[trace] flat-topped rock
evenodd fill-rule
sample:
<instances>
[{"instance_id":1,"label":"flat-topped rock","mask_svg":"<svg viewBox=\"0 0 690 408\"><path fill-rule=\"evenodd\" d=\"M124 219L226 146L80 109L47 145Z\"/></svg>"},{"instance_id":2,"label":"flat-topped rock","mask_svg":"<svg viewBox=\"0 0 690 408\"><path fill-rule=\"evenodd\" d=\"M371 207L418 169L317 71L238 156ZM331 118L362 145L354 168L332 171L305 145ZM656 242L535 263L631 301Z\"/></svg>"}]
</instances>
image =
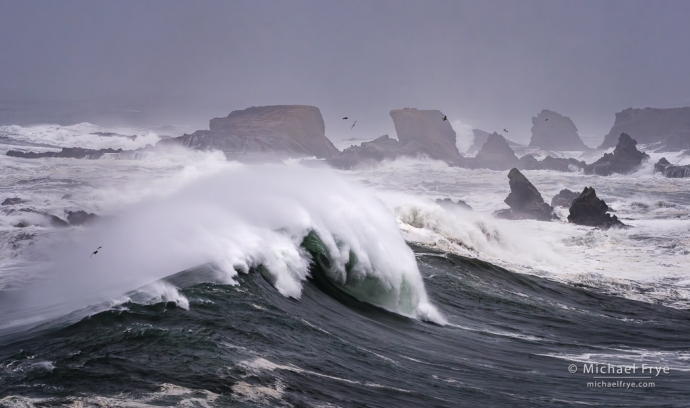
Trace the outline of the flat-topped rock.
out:
<instances>
[{"instance_id":1,"label":"flat-topped rock","mask_svg":"<svg viewBox=\"0 0 690 408\"><path fill-rule=\"evenodd\" d=\"M580 137L577 128L571 119L556 112L544 109L536 117L532 117L532 135L529 146L547 150L578 151L589 150Z\"/></svg>"},{"instance_id":2,"label":"flat-topped rock","mask_svg":"<svg viewBox=\"0 0 690 408\"><path fill-rule=\"evenodd\" d=\"M552 207L545 203L541 195L531 182L517 169L513 167L508 175L511 192L504 201L511 208L508 210L500 210L494 214L500 218L513 219L534 219L538 220L549 221L556 218Z\"/></svg>"},{"instance_id":3,"label":"flat-topped rock","mask_svg":"<svg viewBox=\"0 0 690 408\"><path fill-rule=\"evenodd\" d=\"M679 131L690 131L690 107L685 107L681 108L673 108L663 109L651 108L637 109L629 108L615 114L615 122L609 133L605 136L604 140L599 148L604 149L616 146L620 133L626 133L639 142L643 144L659 142L665 142L672 133ZM681 138L671 142L687 146L679 150L690 148L690 139Z\"/></svg>"},{"instance_id":4,"label":"flat-topped rock","mask_svg":"<svg viewBox=\"0 0 690 408\"><path fill-rule=\"evenodd\" d=\"M201 150L222 150L229 159L244 160L267 158L295 158L313 156L320 158L332 158L340 153L325 135L325 125L319 109L313 106L297 105L278 105L254 107L232 112L226 117L212 119L208 130L200 130L191 134L159 141L157 146L178 145Z\"/></svg>"},{"instance_id":5,"label":"flat-topped rock","mask_svg":"<svg viewBox=\"0 0 690 408\"><path fill-rule=\"evenodd\" d=\"M607 153L601 158L595 162L586 166L585 171L586 174L596 174L606 176L616 173L623 174L628 174L638 170L643 161L650 158L646 153L638 151L636 147L637 141L633 139L626 133L622 133L616 146L613 153Z\"/></svg>"},{"instance_id":6,"label":"flat-topped rock","mask_svg":"<svg viewBox=\"0 0 690 408\"><path fill-rule=\"evenodd\" d=\"M444 114L438 110L427 110L409 109L398 109L390 111L390 115L393 120L399 142L403 144L414 141L424 148L430 158L444 160L455 160L462 157L456 146L456 134L449 122L443 120Z\"/></svg>"},{"instance_id":7,"label":"flat-topped rock","mask_svg":"<svg viewBox=\"0 0 690 408\"><path fill-rule=\"evenodd\" d=\"M595 190L591 187L585 187L579 197L572 201L570 208L570 213L568 217L569 222L581 225L607 228L612 227L621 227L625 225L617 219L615 215L606 214L609 209L605 202L597 197Z\"/></svg>"}]
</instances>

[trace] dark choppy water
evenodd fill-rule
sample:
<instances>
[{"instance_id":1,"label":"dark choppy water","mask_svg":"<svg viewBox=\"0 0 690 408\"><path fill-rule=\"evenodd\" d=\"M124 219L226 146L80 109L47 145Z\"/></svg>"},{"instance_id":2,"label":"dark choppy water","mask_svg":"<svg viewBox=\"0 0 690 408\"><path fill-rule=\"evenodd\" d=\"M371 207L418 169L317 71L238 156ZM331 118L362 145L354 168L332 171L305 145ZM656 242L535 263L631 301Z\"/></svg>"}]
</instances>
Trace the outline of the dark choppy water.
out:
<instances>
[{"instance_id":1,"label":"dark choppy water","mask_svg":"<svg viewBox=\"0 0 690 408\"><path fill-rule=\"evenodd\" d=\"M0 347L0 406L77 404L111 406L369 406L373 407L466 406L690 406L689 312L605 295L533 276L518 274L475 260L414 248L428 293L450 324L441 326L404 318L358 302L310 280L299 301L282 296L257 273L240 276L238 287L213 283L212 266L183 272L168 278L189 301L189 311L170 303L130 302L62 327L43 326L43 333ZM654 388L630 389L587 387L594 375L581 373L583 363L644 364L670 366L670 373L653 379ZM568 373L570 363L580 368L576 374Z\"/></svg>"}]
</instances>

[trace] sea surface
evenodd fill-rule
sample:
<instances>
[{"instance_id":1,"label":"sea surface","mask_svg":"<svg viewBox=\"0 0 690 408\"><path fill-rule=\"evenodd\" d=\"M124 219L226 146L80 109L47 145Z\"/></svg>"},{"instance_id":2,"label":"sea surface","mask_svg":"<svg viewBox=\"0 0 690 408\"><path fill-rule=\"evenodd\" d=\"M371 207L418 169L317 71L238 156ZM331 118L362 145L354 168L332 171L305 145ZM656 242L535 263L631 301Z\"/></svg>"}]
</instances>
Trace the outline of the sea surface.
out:
<instances>
[{"instance_id":1,"label":"sea surface","mask_svg":"<svg viewBox=\"0 0 690 408\"><path fill-rule=\"evenodd\" d=\"M577 191L591 185L629 228L602 230L567 223L567 210L558 209L555 222L498 220L492 216L509 192L507 172L453 168L436 161L400 160L374 168L346 171L308 168L295 161L269 165L246 165L226 161L222 153L176 150L143 154L136 160L123 160L115 153L99 160L23 159L4 156L6 150L56 151L63 147L136 148L155 143L163 134L154 128L106 127L85 123L70 125L0 126L0 201L15 197L23 201L0 206L0 406L361 407L535 407L550 406L690 407L690 190L687 179L669 179L653 174L652 164L663 155L651 152L652 160L633 175L602 177L573 172L524 171L548 203L563 187ZM97 221L81 226L58 227L49 216L66 220L68 210L98 214ZM435 204L437 198L463 199L474 211ZM550 154L592 160L600 153L538 152L534 155ZM664 154L671 162L688 163L690 159L680 153ZM634 367L635 373L615 373L618 367Z\"/></svg>"}]
</instances>

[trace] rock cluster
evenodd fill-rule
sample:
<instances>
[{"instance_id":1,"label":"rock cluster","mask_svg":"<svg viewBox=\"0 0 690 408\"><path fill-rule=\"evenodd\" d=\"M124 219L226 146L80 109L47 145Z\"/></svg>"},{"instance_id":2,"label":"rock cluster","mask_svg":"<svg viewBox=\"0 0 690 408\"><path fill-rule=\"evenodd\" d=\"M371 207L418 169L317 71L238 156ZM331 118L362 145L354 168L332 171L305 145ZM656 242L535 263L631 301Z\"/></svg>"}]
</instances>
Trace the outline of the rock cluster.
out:
<instances>
[{"instance_id":1,"label":"rock cluster","mask_svg":"<svg viewBox=\"0 0 690 408\"><path fill-rule=\"evenodd\" d=\"M633 139L626 133L622 133L616 146L613 153L607 153L601 158L595 162L586 166L585 171L586 174L595 174L605 176L615 173L624 174L628 174L637 170L641 165L643 161L648 159L649 157L646 153L638 151L636 147L637 141Z\"/></svg>"},{"instance_id":2,"label":"rock cluster","mask_svg":"<svg viewBox=\"0 0 690 408\"><path fill-rule=\"evenodd\" d=\"M606 213L609 209L605 202L597 197L595 190L591 187L586 187L579 197L572 201L570 208L570 215L567 217L569 222L582 225L607 228L624 226L624 224L618 220L616 216Z\"/></svg>"},{"instance_id":3,"label":"rock cluster","mask_svg":"<svg viewBox=\"0 0 690 408\"><path fill-rule=\"evenodd\" d=\"M541 195L531 182L517 169L513 167L508 175L511 192L504 201L511 209L501 210L495 213L497 217L509 219L533 219L545 221L549 221L556 218L552 207L545 203Z\"/></svg>"},{"instance_id":4,"label":"rock cluster","mask_svg":"<svg viewBox=\"0 0 690 408\"><path fill-rule=\"evenodd\" d=\"M690 177L690 166L686 165L687 166L674 165L669 162L666 158L661 158L654 166L654 173L662 173L665 177L672 178L685 178Z\"/></svg>"}]
</instances>

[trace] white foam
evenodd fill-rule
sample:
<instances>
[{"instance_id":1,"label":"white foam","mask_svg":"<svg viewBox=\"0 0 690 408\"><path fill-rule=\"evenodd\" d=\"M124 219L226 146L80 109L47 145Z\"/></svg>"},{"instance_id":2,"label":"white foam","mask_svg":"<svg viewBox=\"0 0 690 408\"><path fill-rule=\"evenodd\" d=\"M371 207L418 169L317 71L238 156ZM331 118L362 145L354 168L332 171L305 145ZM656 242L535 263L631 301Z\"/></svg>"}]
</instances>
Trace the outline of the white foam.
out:
<instances>
[{"instance_id":1,"label":"white foam","mask_svg":"<svg viewBox=\"0 0 690 408\"><path fill-rule=\"evenodd\" d=\"M308 231L315 231L323 242L335 266L331 279L344 290L361 300L403 315L443 323L444 319L429 302L414 256L401 235L394 218L376 197L329 171L282 165L253 166L231 165L205 176L195 177L192 182L178 183L176 190L153 195L112 215L91 227L79 231L63 230L40 242L37 250L47 262L33 270L44 280L29 287L19 309L50 309L45 316L66 312L117 297L122 293L158 280L172 273L212 261L220 265L229 277L263 265L275 287L285 296L300 298L303 283L309 272L310 256L299 246ZM188 307L186 300L168 286L153 286L160 299L177 301L182 307ZM352 250L358 261L352 271L344 272ZM103 246L97 255L88 257L97 246Z\"/></svg>"},{"instance_id":2,"label":"white foam","mask_svg":"<svg viewBox=\"0 0 690 408\"><path fill-rule=\"evenodd\" d=\"M78 147L91 149L122 148L126 150L144 147L148 144L154 145L160 138L156 133L141 128L108 128L84 122L75 125L65 126L50 124L24 127L15 125L9 126L0 126L0 137L6 137L16 142L30 143L35 146L55 147Z\"/></svg>"}]
</instances>

